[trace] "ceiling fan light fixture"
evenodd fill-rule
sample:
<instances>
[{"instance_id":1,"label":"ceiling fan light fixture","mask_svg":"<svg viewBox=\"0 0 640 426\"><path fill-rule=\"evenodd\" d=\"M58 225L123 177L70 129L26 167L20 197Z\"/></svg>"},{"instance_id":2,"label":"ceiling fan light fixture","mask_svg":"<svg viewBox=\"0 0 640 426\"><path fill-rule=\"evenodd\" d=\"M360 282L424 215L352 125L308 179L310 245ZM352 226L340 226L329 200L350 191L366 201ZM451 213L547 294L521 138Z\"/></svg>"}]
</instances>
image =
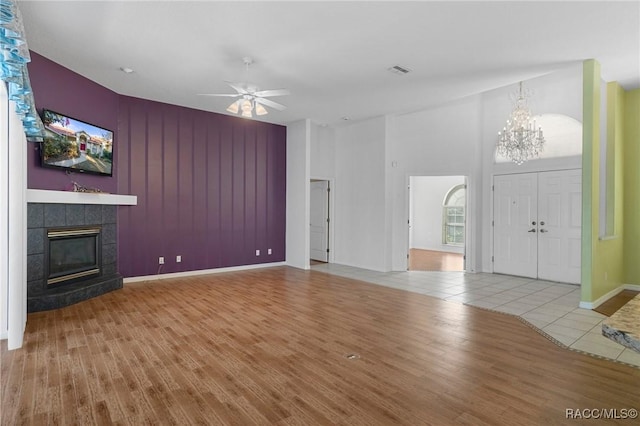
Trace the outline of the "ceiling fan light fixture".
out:
<instances>
[{"instance_id":1,"label":"ceiling fan light fixture","mask_svg":"<svg viewBox=\"0 0 640 426\"><path fill-rule=\"evenodd\" d=\"M225 82L237 92L234 94L220 93L204 94L198 94L203 96L224 97L232 97L237 99L225 109L232 114L239 114L243 117L248 118L253 118L254 111L257 116L268 115L268 111L265 106L281 111L286 110L285 106L266 98L274 96L283 96L291 94L288 89L279 89L261 90L255 85L249 82L248 75L249 67L254 61L249 57L244 57L243 60L247 70L246 82L238 83L227 81Z\"/></svg>"},{"instance_id":2,"label":"ceiling fan light fixture","mask_svg":"<svg viewBox=\"0 0 640 426\"><path fill-rule=\"evenodd\" d=\"M236 114L239 112L239 108L240 100L233 102L226 110L231 113Z\"/></svg>"},{"instance_id":3,"label":"ceiling fan light fixture","mask_svg":"<svg viewBox=\"0 0 640 426\"><path fill-rule=\"evenodd\" d=\"M256 114L259 116L268 114L268 112L261 104L257 103L256 104L255 106Z\"/></svg>"},{"instance_id":4,"label":"ceiling fan light fixture","mask_svg":"<svg viewBox=\"0 0 640 426\"><path fill-rule=\"evenodd\" d=\"M248 118L252 118L252 113L253 107L252 103L249 99L245 99L241 101L241 104L242 116Z\"/></svg>"}]
</instances>

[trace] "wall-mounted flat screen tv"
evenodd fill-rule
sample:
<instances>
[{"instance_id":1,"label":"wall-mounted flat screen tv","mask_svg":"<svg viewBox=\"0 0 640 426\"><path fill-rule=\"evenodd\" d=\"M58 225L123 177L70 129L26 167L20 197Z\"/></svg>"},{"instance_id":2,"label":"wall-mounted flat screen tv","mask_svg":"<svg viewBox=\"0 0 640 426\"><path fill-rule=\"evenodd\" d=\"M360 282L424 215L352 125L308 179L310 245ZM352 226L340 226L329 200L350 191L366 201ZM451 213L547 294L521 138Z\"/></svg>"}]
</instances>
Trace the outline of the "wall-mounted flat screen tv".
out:
<instances>
[{"instance_id":1,"label":"wall-mounted flat screen tv","mask_svg":"<svg viewBox=\"0 0 640 426\"><path fill-rule=\"evenodd\" d=\"M70 171L112 176L113 166L113 131L93 125L53 111L45 109L42 114L42 120L45 127L45 136L42 143L41 150L42 166L65 169Z\"/></svg>"}]
</instances>

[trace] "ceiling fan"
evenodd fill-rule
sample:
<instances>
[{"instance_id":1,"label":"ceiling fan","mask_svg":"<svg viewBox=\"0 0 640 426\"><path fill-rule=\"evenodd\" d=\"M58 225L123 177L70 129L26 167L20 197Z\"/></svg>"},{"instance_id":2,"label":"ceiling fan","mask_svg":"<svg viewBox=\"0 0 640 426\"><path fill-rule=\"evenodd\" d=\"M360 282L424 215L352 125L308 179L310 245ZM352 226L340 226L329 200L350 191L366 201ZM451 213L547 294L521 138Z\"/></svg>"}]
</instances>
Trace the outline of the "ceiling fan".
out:
<instances>
[{"instance_id":1,"label":"ceiling fan","mask_svg":"<svg viewBox=\"0 0 640 426\"><path fill-rule=\"evenodd\" d=\"M265 98L269 97L289 95L290 91L286 89L261 90L254 84L248 82L248 77L249 67L253 62L252 58L244 56L243 61L246 67L246 81L240 83L224 81L230 86L238 92L234 94L198 94L202 96L227 97L239 98L232 103L226 110L236 115L239 111L243 117L252 118L253 116L252 112L255 110L256 115L266 115L268 112L264 105L280 111L285 110L286 106Z\"/></svg>"}]
</instances>

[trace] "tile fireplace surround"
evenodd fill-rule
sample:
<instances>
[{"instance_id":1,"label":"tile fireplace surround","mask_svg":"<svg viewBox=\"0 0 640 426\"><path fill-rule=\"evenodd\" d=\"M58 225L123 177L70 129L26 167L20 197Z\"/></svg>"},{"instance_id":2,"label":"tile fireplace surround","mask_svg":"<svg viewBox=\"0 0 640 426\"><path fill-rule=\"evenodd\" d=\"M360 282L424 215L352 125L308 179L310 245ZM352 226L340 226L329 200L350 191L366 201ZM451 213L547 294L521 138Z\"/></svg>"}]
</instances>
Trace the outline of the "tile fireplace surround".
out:
<instances>
[{"instance_id":1,"label":"tile fireplace surround","mask_svg":"<svg viewBox=\"0 0 640 426\"><path fill-rule=\"evenodd\" d=\"M133 196L102 194L92 194L57 191L27 190L27 312L35 312L60 308L121 288L123 284L122 276L118 273L117 262L117 205L135 205L138 199ZM47 243L47 230L51 228L72 228L81 227L96 226L101 228L101 275L91 277L70 283L51 286L47 285L47 270L45 250Z\"/></svg>"}]
</instances>

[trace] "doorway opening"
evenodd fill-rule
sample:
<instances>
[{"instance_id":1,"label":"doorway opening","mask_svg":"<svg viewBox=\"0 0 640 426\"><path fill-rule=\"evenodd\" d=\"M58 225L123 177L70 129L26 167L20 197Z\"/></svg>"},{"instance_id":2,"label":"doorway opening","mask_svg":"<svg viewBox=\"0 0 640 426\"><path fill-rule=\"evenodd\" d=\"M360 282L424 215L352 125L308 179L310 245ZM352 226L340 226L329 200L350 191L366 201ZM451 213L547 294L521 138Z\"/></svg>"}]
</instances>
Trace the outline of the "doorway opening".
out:
<instances>
[{"instance_id":1,"label":"doorway opening","mask_svg":"<svg viewBox=\"0 0 640 426\"><path fill-rule=\"evenodd\" d=\"M331 186L329 180L317 179L311 179L310 188L310 264L328 263L330 256L330 202Z\"/></svg>"},{"instance_id":2,"label":"doorway opening","mask_svg":"<svg viewBox=\"0 0 640 426\"><path fill-rule=\"evenodd\" d=\"M465 243L467 227L467 185L465 176L409 176L409 218L408 222L409 242L407 269L415 271L465 271Z\"/></svg>"}]
</instances>

